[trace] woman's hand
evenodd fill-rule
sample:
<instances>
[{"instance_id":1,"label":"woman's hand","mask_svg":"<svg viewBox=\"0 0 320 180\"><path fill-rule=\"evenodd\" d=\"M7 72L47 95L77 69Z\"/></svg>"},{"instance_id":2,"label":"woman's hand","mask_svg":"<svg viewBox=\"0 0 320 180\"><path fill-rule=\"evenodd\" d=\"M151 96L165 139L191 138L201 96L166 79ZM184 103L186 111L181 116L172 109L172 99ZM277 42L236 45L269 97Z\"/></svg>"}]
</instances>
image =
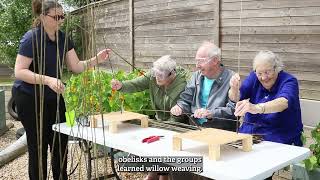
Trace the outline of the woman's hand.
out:
<instances>
[{"instance_id":1,"label":"woman's hand","mask_svg":"<svg viewBox=\"0 0 320 180\"><path fill-rule=\"evenodd\" d=\"M230 87L228 94L229 94L229 99L234 102L235 102L239 101L240 95L240 91L239 91L241 83L239 74L237 73L235 74L234 74L231 78L229 83Z\"/></svg>"},{"instance_id":2,"label":"woman's hand","mask_svg":"<svg viewBox=\"0 0 320 180\"><path fill-rule=\"evenodd\" d=\"M119 81L115 79L112 79L111 82L111 88L114 90L118 90L122 88L122 83Z\"/></svg>"},{"instance_id":3,"label":"woman's hand","mask_svg":"<svg viewBox=\"0 0 320 180\"><path fill-rule=\"evenodd\" d=\"M109 57L111 52L111 49L103 49L105 50L101 50L97 55L98 61L98 63L102 63L106 61Z\"/></svg>"},{"instance_id":4,"label":"woman's hand","mask_svg":"<svg viewBox=\"0 0 320 180\"><path fill-rule=\"evenodd\" d=\"M50 88L51 89L58 94L60 94L64 92L65 88L65 87L61 80L56 78L50 77L46 77L45 81L45 85L49 86Z\"/></svg>"},{"instance_id":5,"label":"woman's hand","mask_svg":"<svg viewBox=\"0 0 320 180\"><path fill-rule=\"evenodd\" d=\"M240 87L241 83L239 82L241 82L240 75L237 73L233 75L230 80L230 87L232 91L238 91Z\"/></svg>"},{"instance_id":6,"label":"woman's hand","mask_svg":"<svg viewBox=\"0 0 320 180\"><path fill-rule=\"evenodd\" d=\"M261 110L257 105L250 103L249 99L245 99L247 100L244 100L237 102L234 115L237 116L244 116L246 112L253 114L261 113Z\"/></svg>"},{"instance_id":7,"label":"woman's hand","mask_svg":"<svg viewBox=\"0 0 320 180\"><path fill-rule=\"evenodd\" d=\"M177 116L183 115L182 114L182 109L178 106L180 105L174 105L176 106L172 107L170 111L172 115Z\"/></svg>"}]
</instances>

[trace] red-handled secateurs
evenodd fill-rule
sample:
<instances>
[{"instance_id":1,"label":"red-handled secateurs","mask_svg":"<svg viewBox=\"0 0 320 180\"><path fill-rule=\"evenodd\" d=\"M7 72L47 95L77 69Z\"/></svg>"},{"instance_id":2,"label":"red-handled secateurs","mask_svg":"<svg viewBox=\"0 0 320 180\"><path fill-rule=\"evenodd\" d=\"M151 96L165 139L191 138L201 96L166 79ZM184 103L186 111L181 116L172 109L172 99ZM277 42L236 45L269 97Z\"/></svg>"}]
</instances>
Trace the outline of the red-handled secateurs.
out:
<instances>
[{"instance_id":1,"label":"red-handled secateurs","mask_svg":"<svg viewBox=\"0 0 320 180\"><path fill-rule=\"evenodd\" d=\"M143 139L142 142L143 143L149 143L147 144L160 140L160 137L164 137L162 136L150 136L148 137Z\"/></svg>"}]
</instances>

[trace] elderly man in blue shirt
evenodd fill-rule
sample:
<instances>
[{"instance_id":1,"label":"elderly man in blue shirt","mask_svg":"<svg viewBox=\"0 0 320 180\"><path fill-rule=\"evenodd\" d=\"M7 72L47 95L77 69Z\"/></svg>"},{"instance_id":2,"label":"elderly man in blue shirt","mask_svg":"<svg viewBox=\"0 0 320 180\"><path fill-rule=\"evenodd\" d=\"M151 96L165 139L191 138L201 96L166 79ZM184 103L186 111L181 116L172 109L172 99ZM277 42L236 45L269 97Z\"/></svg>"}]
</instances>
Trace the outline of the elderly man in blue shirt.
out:
<instances>
[{"instance_id":1,"label":"elderly man in blue shirt","mask_svg":"<svg viewBox=\"0 0 320 180\"><path fill-rule=\"evenodd\" d=\"M239 74L236 74L231 78L230 83L229 98L235 102L237 101L234 115L239 116L244 116L244 121L239 131L243 133L256 134L262 135L264 140L293 145L302 146L302 143L300 137L303 130L299 97L299 91L298 82L296 78L283 70L283 63L272 51L260 51L253 60L253 70L245 80L241 84Z\"/></svg>"},{"instance_id":2,"label":"elderly man in blue shirt","mask_svg":"<svg viewBox=\"0 0 320 180\"><path fill-rule=\"evenodd\" d=\"M175 106L171 109L171 113L176 116L179 116L186 113L192 113L195 118L193 124L205 127L211 127L235 131L236 127L236 123L231 119L235 119L234 112L235 103L229 100L228 93L230 87L229 82L234 72L224 67L221 63L221 49L212 43L210 42L204 42L197 51L195 59L198 71L194 72L184 91L181 93L180 98Z\"/></svg>"}]
</instances>

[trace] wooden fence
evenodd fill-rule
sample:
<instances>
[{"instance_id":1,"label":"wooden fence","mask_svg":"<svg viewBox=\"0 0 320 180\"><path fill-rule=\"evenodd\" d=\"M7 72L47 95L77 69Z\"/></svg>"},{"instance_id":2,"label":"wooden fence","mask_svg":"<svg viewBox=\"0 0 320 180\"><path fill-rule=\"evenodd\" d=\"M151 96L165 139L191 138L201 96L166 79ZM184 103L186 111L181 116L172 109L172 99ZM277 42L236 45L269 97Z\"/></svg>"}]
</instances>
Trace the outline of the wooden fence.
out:
<instances>
[{"instance_id":1,"label":"wooden fence","mask_svg":"<svg viewBox=\"0 0 320 180\"><path fill-rule=\"evenodd\" d=\"M240 57L240 74L245 77L252 68L252 59L259 50L271 50L277 53L283 60L285 64L285 70L295 75L299 80L301 98L320 100L320 0L241 0L220 0L106 0L88 6L74 12L85 17L83 27L93 27L94 35L97 49L101 49L106 46L112 48L139 68L145 68L150 67L151 63L163 55L170 54L175 57L179 64L190 69L194 68L194 56L199 45L205 40L213 41L222 48L222 61L230 69L237 71L238 65L240 18L241 16ZM131 68L117 56L113 56L112 63L117 68L127 70Z\"/></svg>"}]
</instances>

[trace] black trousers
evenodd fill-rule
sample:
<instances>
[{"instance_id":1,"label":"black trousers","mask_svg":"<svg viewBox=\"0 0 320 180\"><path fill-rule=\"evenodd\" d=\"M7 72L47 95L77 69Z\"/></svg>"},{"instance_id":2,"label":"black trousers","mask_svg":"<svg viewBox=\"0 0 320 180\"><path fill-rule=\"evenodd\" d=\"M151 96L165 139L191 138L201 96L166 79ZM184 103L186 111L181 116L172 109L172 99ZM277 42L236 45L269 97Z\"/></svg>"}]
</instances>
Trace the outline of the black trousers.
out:
<instances>
[{"instance_id":1,"label":"black trousers","mask_svg":"<svg viewBox=\"0 0 320 180\"><path fill-rule=\"evenodd\" d=\"M40 98L34 99L36 98L17 89L16 96L16 104L19 118L23 125L26 131L29 157L29 178L32 180L40 180L47 179L47 164L48 146L49 144L51 155L51 161L53 176L55 180L67 180L67 159L66 161L67 153L67 148L68 136L64 135L52 130L52 125L56 123L65 122L65 104L61 95L59 105L59 113L57 117L57 99L43 101L43 114L40 110Z\"/></svg>"}]
</instances>

